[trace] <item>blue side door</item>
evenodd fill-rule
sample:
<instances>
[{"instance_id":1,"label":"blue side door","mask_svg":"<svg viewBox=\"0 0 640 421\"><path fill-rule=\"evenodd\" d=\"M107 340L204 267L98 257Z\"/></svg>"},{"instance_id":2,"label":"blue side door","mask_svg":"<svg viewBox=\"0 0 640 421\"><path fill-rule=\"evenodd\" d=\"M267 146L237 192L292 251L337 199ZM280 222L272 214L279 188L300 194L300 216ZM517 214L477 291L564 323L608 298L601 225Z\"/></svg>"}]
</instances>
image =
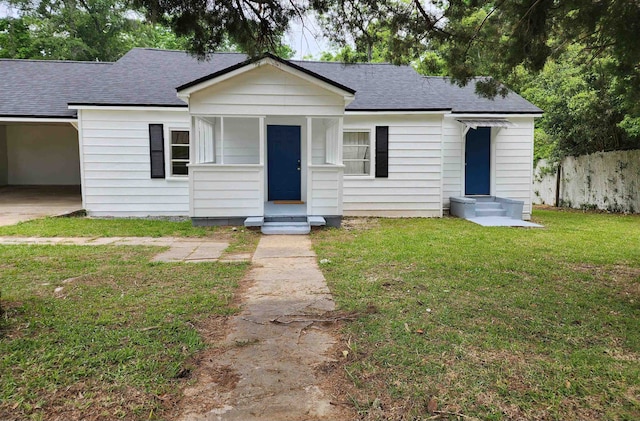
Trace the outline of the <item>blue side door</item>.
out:
<instances>
[{"instance_id":1,"label":"blue side door","mask_svg":"<svg viewBox=\"0 0 640 421\"><path fill-rule=\"evenodd\" d=\"M466 135L465 160L465 195L490 195L490 172L491 138L491 127L479 127L476 129L470 129Z\"/></svg>"},{"instance_id":2,"label":"blue side door","mask_svg":"<svg viewBox=\"0 0 640 421\"><path fill-rule=\"evenodd\" d=\"M267 131L268 183L268 200L301 200L301 126L267 125Z\"/></svg>"}]
</instances>

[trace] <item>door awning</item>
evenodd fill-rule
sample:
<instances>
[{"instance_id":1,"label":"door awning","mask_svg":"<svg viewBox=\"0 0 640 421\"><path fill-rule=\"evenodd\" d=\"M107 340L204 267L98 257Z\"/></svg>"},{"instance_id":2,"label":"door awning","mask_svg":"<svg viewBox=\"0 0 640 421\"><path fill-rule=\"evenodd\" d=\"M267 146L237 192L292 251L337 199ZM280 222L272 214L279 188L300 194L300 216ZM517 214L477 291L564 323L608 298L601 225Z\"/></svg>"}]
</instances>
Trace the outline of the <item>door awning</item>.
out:
<instances>
[{"instance_id":1,"label":"door awning","mask_svg":"<svg viewBox=\"0 0 640 421\"><path fill-rule=\"evenodd\" d=\"M516 127L516 125L505 119L457 119L457 121L463 124L468 128L476 129L479 127L486 127L509 128Z\"/></svg>"}]
</instances>

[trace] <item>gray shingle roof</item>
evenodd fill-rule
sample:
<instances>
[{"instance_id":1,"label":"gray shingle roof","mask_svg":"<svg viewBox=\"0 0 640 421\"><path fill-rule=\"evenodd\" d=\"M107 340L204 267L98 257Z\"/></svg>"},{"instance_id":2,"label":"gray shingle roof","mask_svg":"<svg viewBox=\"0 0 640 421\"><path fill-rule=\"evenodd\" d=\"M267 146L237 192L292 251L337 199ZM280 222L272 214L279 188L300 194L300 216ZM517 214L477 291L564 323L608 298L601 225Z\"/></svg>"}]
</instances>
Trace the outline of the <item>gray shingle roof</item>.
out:
<instances>
[{"instance_id":1,"label":"gray shingle roof","mask_svg":"<svg viewBox=\"0 0 640 421\"><path fill-rule=\"evenodd\" d=\"M84 100L93 88L101 79L101 75L111 67L110 63L59 61L29 60L14 60L0 59L0 116L74 118L77 111L68 109L68 102Z\"/></svg>"},{"instance_id":2,"label":"gray shingle roof","mask_svg":"<svg viewBox=\"0 0 640 421\"><path fill-rule=\"evenodd\" d=\"M150 49L133 49L114 64L9 60L0 60L0 115L73 116L73 111L66 109L66 104L186 106L176 95L176 88L245 61L246 55L234 53L220 53L212 55L208 61L200 61L185 52ZM514 93L491 100L477 96L472 85L462 88L452 84L444 77L421 77L411 67L386 64L350 64L304 61L291 61L296 65L357 91L354 100L346 110L449 110L460 113L540 113L541 110Z\"/></svg>"}]
</instances>

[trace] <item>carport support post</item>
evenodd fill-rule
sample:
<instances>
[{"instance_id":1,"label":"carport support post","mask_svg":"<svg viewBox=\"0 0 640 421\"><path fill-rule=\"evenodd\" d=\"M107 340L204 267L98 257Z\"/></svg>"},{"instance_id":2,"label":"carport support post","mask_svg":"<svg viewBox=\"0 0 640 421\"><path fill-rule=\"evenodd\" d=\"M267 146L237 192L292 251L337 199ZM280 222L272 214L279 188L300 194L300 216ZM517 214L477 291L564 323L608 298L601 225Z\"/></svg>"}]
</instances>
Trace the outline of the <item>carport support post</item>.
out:
<instances>
[{"instance_id":1,"label":"carport support post","mask_svg":"<svg viewBox=\"0 0 640 421\"><path fill-rule=\"evenodd\" d=\"M7 146L6 129L6 125L0 125L0 186L8 185L8 157Z\"/></svg>"}]
</instances>

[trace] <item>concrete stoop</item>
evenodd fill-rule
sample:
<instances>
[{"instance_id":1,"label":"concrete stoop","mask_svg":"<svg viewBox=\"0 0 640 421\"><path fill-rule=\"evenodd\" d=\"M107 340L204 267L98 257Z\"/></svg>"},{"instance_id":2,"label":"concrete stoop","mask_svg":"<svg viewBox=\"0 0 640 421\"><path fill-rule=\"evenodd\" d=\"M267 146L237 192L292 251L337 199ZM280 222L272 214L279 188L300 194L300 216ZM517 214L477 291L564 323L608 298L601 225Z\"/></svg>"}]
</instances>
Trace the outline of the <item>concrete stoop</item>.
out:
<instances>
[{"instance_id":1,"label":"concrete stoop","mask_svg":"<svg viewBox=\"0 0 640 421\"><path fill-rule=\"evenodd\" d=\"M450 197L450 214L470 221L483 226L503 226L526 227L541 227L540 225L522 220L524 201L492 196L466 196L464 197Z\"/></svg>"},{"instance_id":2,"label":"concrete stoop","mask_svg":"<svg viewBox=\"0 0 640 421\"><path fill-rule=\"evenodd\" d=\"M326 225L326 221L324 217L318 216L280 216L276 217L250 217L245 219L244 224L247 227L260 227L263 234L272 235L305 235L310 233L312 226L322 226Z\"/></svg>"}]
</instances>

